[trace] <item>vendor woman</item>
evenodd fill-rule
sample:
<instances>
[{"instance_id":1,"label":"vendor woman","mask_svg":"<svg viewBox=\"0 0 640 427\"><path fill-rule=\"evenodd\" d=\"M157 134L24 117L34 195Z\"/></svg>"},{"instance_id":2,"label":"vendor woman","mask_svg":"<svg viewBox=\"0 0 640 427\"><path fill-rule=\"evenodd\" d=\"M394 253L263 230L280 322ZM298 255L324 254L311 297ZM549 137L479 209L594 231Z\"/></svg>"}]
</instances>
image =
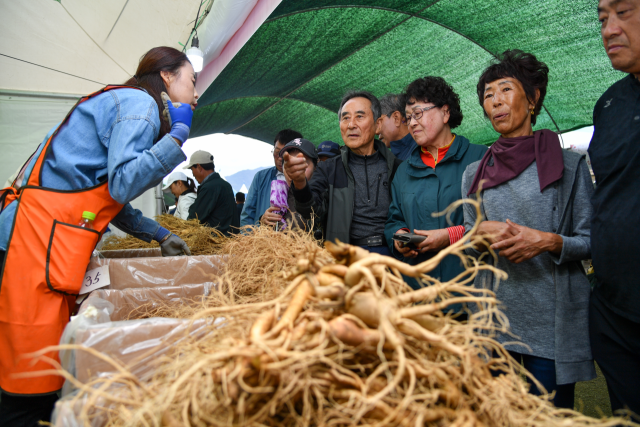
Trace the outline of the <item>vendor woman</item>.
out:
<instances>
[{"instance_id":1,"label":"vendor woman","mask_svg":"<svg viewBox=\"0 0 640 427\"><path fill-rule=\"evenodd\" d=\"M194 69L184 53L170 47L157 47L142 56L135 76L122 86L108 86L81 99L57 128L52 130L25 164L12 185L0 192L0 344L0 426L36 425L39 420L48 421L64 379L58 375L28 376L32 372L52 369L51 364L41 361L34 363L27 355L52 345L57 345L83 281L85 270L92 252L109 223L144 241L158 240L163 256L190 254L187 245L179 238L131 206L129 202L156 185L186 158L181 148L188 136L197 98ZM168 113L165 118L161 92L166 92L171 100L167 104ZM94 219L91 227L79 227L84 215ZM58 361L57 351L46 355Z\"/></svg>"}]
</instances>

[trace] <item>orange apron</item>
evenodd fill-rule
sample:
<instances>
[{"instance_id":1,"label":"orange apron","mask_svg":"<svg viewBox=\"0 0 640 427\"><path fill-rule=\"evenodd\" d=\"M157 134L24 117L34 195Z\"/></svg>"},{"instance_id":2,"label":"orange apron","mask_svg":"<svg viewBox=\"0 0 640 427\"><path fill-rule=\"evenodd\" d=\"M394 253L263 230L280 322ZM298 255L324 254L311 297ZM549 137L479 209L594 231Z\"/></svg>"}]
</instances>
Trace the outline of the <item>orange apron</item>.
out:
<instances>
[{"instance_id":1,"label":"orange apron","mask_svg":"<svg viewBox=\"0 0 640 427\"><path fill-rule=\"evenodd\" d=\"M47 394L59 390L64 382L62 377L55 375L32 377L16 377L20 374L52 369L51 364L41 361L34 364L33 360L24 356L49 346L57 345L64 329L69 320L70 312L83 282L85 271L92 252L109 223L121 210L123 205L115 201L109 194L108 181L86 189L66 191L43 187L41 176L44 162L59 131L79 104L106 91L129 86L107 86L101 90L82 98L71 111L45 144L37 158L26 185L16 190L15 186L4 189L0 195L0 206L4 208L11 203L17 203L14 221L1 272L0 287L0 388L7 393L25 395ZM83 211L95 212L94 230L78 227ZM46 355L59 362L57 350ZM27 162L19 176L23 174L29 162Z\"/></svg>"}]
</instances>

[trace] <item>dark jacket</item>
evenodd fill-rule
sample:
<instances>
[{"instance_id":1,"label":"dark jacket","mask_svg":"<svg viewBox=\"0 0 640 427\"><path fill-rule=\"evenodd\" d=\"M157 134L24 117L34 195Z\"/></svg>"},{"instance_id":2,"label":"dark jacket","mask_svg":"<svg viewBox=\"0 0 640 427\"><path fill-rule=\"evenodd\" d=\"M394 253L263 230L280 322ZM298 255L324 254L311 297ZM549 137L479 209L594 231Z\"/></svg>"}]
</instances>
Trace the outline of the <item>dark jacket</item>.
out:
<instances>
[{"instance_id":1,"label":"dark jacket","mask_svg":"<svg viewBox=\"0 0 640 427\"><path fill-rule=\"evenodd\" d=\"M236 208L236 204L235 199L231 185L226 181L221 178L219 174L214 172L205 179L198 189L198 195L196 200L189 209L189 219L197 218L201 223L217 229L224 234L228 234L231 230L231 226L238 227L240 224L234 224L234 215Z\"/></svg>"},{"instance_id":2,"label":"dark jacket","mask_svg":"<svg viewBox=\"0 0 640 427\"><path fill-rule=\"evenodd\" d=\"M640 181L640 108L640 81L630 74L611 86L596 103L593 115L594 133L588 150L597 185L592 199L593 213L591 228L591 242L593 262L597 283L594 293L610 310L636 323L640 322L640 282L638 271L640 264L640 253L637 248L640 237L640 198L638 192Z\"/></svg>"},{"instance_id":3,"label":"dark jacket","mask_svg":"<svg viewBox=\"0 0 640 427\"><path fill-rule=\"evenodd\" d=\"M400 165L391 186L392 200L385 228L385 236L391 251L396 257L401 258L401 254L394 247L392 237L399 230L403 228L423 230L443 229L453 225L464 225L464 217L462 208L456 209L450 217L453 224L449 224L445 216L433 217L432 214L444 211L448 206L461 198L461 184L463 174L468 165L481 159L488 148L484 146L472 144L465 137L457 135L445 156L434 169L425 165L420 157L420 148L416 143L410 157ZM459 257L448 256L429 274L442 281L449 281L463 271ZM412 265L420 263L436 255L436 251L420 254L415 258L407 258L403 260Z\"/></svg>"},{"instance_id":4,"label":"dark jacket","mask_svg":"<svg viewBox=\"0 0 640 427\"><path fill-rule=\"evenodd\" d=\"M318 164L317 169L306 187L301 190L293 189L296 211L309 220L313 212L319 218L323 227L325 240L332 241L336 239L346 243L350 241L350 230L353 212L355 192L355 184L353 175L348 165L349 149L343 145L340 156L336 156ZM393 179L396 169L400 163L381 141L375 140L374 144L375 150L381 153L387 163L389 180Z\"/></svg>"},{"instance_id":5,"label":"dark jacket","mask_svg":"<svg viewBox=\"0 0 640 427\"><path fill-rule=\"evenodd\" d=\"M415 148L417 144L410 133L409 133L399 140L393 141L390 142L390 150L399 160L404 161L408 159Z\"/></svg>"},{"instance_id":6,"label":"dark jacket","mask_svg":"<svg viewBox=\"0 0 640 427\"><path fill-rule=\"evenodd\" d=\"M234 212L234 216L232 224L232 226L236 227L237 226L239 227L241 215L243 210L244 204L245 203L239 203L241 204L236 203L236 207ZM236 233L238 231L232 229L231 231L232 233Z\"/></svg>"}]
</instances>

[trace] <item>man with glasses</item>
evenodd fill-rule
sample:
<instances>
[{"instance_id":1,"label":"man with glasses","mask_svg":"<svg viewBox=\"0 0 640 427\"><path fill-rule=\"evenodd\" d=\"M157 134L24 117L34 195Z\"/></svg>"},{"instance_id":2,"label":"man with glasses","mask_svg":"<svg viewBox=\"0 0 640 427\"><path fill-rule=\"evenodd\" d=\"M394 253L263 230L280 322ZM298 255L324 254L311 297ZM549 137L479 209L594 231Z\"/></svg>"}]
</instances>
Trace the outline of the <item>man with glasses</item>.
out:
<instances>
[{"instance_id":1,"label":"man with glasses","mask_svg":"<svg viewBox=\"0 0 640 427\"><path fill-rule=\"evenodd\" d=\"M325 239L329 241L340 241L363 247L369 251L389 255L389 249L384 237L384 228L391 199L389 188L396 169L400 163L384 144L374 138L381 111L379 100L368 91L348 92L342 100L338 115L342 138L348 150L342 150L339 155L318 164L317 170L308 182L304 173L307 167L305 158L284 154L284 169L293 182L292 190L295 198L296 211L306 218L310 218L313 212L321 219L324 230Z\"/></svg>"},{"instance_id":2,"label":"man with glasses","mask_svg":"<svg viewBox=\"0 0 640 427\"><path fill-rule=\"evenodd\" d=\"M401 94L388 94L381 98L380 101L382 112L377 131L378 137L391 151L396 157L402 161L406 160L416 146L416 144L409 130L405 116L405 100Z\"/></svg>"},{"instance_id":3,"label":"man with glasses","mask_svg":"<svg viewBox=\"0 0 640 427\"><path fill-rule=\"evenodd\" d=\"M270 206L271 181L276 180L285 180L282 164L282 160L279 156L280 151L289 142L297 138L304 138L299 132L289 129L279 131L274 140L274 148L272 152L274 162L274 166L260 171L255 175L246 198L240 221L240 226L253 225L259 225L260 221L260 217Z\"/></svg>"}]
</instances>

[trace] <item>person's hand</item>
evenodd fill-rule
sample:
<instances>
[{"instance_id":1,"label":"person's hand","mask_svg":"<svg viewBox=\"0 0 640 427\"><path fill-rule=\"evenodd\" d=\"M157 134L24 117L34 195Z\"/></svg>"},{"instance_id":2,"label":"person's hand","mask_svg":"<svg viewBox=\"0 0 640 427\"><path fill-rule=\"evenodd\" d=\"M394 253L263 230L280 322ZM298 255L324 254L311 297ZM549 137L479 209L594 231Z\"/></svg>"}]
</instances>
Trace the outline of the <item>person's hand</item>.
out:
<instances>
[{"instance_id":1,"label":"person's hand","mask_svg":"<svg viewBox=\"0 0 640 427\"><path fill-rule=\"evenodd\" d=\"M180 238L176 234L171 234L160 244L161 252L163 257L170 256L176 256L185 254L187 255L191 255L190 249L186 243Z\"/></svg>"},{"instance_id":2,"label":"person's hand","mask_svg":"<svg viewBox=\"0 0 640 427\"><path fill-rule=\"evenodd\" d=\"M512 237L497 242L491 245L492 249L500 251L499 255L516 264L528 260L545 252L560 253L562 249L562 237L556 234L544 232L517 224L507 219L506 223L508 227L507 231L514 234Z\"/></svg>"},{"instance_id":3,"label":"person's hand","mask_svg":"<svg viewBox=\"0 0 640 427\"><path fill-rule=\"evenodd\" d=\"M282 216L273 212L281 210L277 207L269 207L262 216L260 220L261 224L271 226L275 225L282 220Z\"/></svg>"},{"instance_id":4,"label":"person's hand","mask_svg":"<svg viewBox=\"0 0 640 427\"><path fill-rule=\"evenodd\" d=\"M405 257L410 258L415 258L418 254L418 252L410 247L403 244L403 243L394 240L394 245L395 249ZM398 234L405 234L408 232L405 230L400 229L395 233Z\"/></svg>"},{"instance_id":5,"label":"person's hand","mask_svg":"<svg viewBox=\"0 0 640 427\"><path fill-rule=\"evenodd\" d=\"M510 227L508 223L495 221L484 221L480 223L478 230L478 234L484 236L487 241L492 244L508 239L516 235L517 231Z\"/></svg>"},{"instance_id":6,"label":"person's hand","mask_svg":"<svg viewBox=\"0 0 640 427\"><path fill-rule=\"evenodd\" d=\"M306 177L305 172L308 165L304 156L301 152L296 156L292 156L286 151L283 156L284 161L283 168L286 175L290 178L297 189L300 190L306 186Z\"/></svg>"},{"instance_id":7,"label":"person's hand","mask_svg":"<svg viewBox=\"0 0 640 427\"><path fill-rule=\"evenodd\" d=\"M161 96L165 109L163 110L163 114L168 121L171 127L170 135L182 144L185 142L189 135L191 125L193 116L193 112L190 104L178 103L173 103L166 92L162 92Z\"/></svg>"},{"instance_id":8,"label":"person's hand","mask_svg":"<svg viewBox=\"0 0 640 427\"><path fill-rule=\"evenodd\" d=\"M446 229L438 229L434 230L414 230L414 234L426 236L428 237L423 241L417 245L417 252L422 253L433 251L439 251L450 245L450 241L449 234Z\"/></svg>"}]
</instances>

